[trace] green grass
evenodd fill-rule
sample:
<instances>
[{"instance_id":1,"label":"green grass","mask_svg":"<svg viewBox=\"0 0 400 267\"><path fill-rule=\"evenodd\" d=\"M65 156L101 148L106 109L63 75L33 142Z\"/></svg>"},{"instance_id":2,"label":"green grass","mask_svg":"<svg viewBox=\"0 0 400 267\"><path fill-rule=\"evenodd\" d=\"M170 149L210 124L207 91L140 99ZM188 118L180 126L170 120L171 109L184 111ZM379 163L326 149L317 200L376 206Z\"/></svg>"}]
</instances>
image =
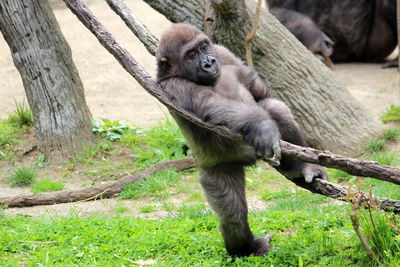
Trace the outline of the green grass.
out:
<instances>
[{"instance_id":1,"label":"green grass","mask_svg":"<svg viewBox=\"0 0 400 267\"><path fill-rule=\"evenodd\" d=\"M383 139L387 141L395 141L399 139L400 133L400 129L398 128L391 128L383 131Z\"/></svg>"},{"instance_id":2,"label":"green grass","mask_svg":"<svg viewBox=\"0 0 400 267\"><path fill-rule=\"evenodd\" d=\"M291 212L283 211L253 212L249 213L250 225L257 236L273 233L272 244L273 248L267 257L253 257L233 258L227 255L218 228L217 217L202 205L181 207L181 214L159 220L154 220L126 217L80 217L72 214L65 217L54 216L47 218L24 217L6 218L0 220L0 258L4 262L3 266L27 265L68 266L113 266L130 265L132 261L155 259L157 266L298 266L300 261L304 266L368 266L371 262L361 247L348 218L346 207L325 205L311 209L304 205ZM397 244L398 236L392 232L388 232L389 235L384 237L388 245ZM385 261L388 266L396 266L400 260L393 257ZM396 247L384 247L394 255Z\"/></svg>"},{"instance_id":3,"label":"green grass","mask_svg":"<svg viewBox=\"0 0 400 267\"><path fill-rule=\"evenodd\" d=\"M40 180L35 183L35 184L31 186L31 191L34 193L39 193L49 191L56 191L61 190L64 188L64 184L62 182L58 181L53 181L47 178L47 179Z\"/></svg>"},{"instance_id":4,"label":"green grass","mask_svg":"<svg viewBox=\"0 0 400 267\"><path fill-rule=\"evenodd\" d=\"M123 202L118 202L117 204L112 207L112 210L116 213L122 213L126 212L130 210L127 206L125 206Z\"/></svg>"},{"instance_id":5,"label":"green grass","mask_svg":"<svg viewBox=\"0 0 400 267\"><path fill-rule=\"evenodd\" d=\"M400 154L397 152L378 152L376 153L372 153L369 157L370 159L379 163L379 164L386 165L398 166L400 163Z\"/></svg>"},{"instance_id":6,"label":"green grass","mask_svg":"<svg viewBox=\"0 0 400 267\"><path fill-rule=\"evenodd\" d=\"M177 180L181 177L180 173L174 170L166 170L164 171L160 171L155 174L133 184L127 185L124 189L120 194L120 198L124 199L131 198L136 199L141 197L145 197L164 198L169 195L168 189L176 184Z\"/></svg>"},{"instance_id":7,"label":"green grass","mask_svg":"<svg viewBox=\"0 0 400 267\"><path fill-rule=\"evenodd\" d=\"M143 205L145 206L141 206L139 209L140 212L143 213L149 213L153 212L157 210L157 207L153 205Z\"/></svg>"},{"instance_id":8,"label":"green grass","mask_svg":"<svg viewBox=\"0 0 400 267\"><path fill-rule=\"evenodd\" d=\"M381 118L384 123L391 122L400 122L400 106L391 106L386 113L383 114Z\"/></svg>"},{"instance_id":9,"label":"green grass","mask_svg":"<svg viewBox=\"0 0 400 267\"><path fill-rule=\"evenodd\" d=\"M176 124L171 118L167 118L159 124L148 129L137 130L137 129L128 131L126 134L122 135L120 140L122 144L131 147L134 151L133 156L136 160L135 164L140 167L145 168L150 166L158 162L173 159L178 159L190 154L184 138Z\"/></svg>"},{"instance_id":10,"label":"green grass","mask_svg":"<svg viewBox=\"0 0 400 267\"><path fill-rule=\"evenodd\" d=\"M386 149L386 144L384 140L372 140L374 141L370 141L367 145L367 151L371 153L383 151Z\"/></svg>"},{"instance_id":11,"label":"green grass","mask_svg":"<svg viewBox=\"0 0 400 267\"><path fill-rule=\"evenodd\" d=\"M8 182L9 182L11 186L26 186L32 183L36 175L35 171L28 167L23 167L16 169L12 172L8 178Z\"/></svg>"},{"instance_id":12,"label":"green grass","mask_svg":"<svg viewBox=\"0 0 400 267\"><path fill-rule=\"evenodd\" d=\"M33 124L33 117L32 112L26 104L25 102L20 103L16 102L16 109L13 114L10 115L8 119L9 121L10 122L19 126L29 126Z\"/></svg>"},{"instance_id":13,"label":"green grass","mask_svg":"<svg viewBox=\"0 0 400 267\"><path fill-rule=\"evenodd\" d=\"M400 235L389 223L398 223L398 219L396 216L392 216L389 218L381 214L374 211L372 211L370 215L367 211L364 211L361 216L362 223L363 227L364 235L368 237L371 247L377 257L376 260L382 263L391 263L391 264L395 263L400 264Z\"/></svg>"},{"instance_id":14,"label":"green grass","mask_svg":"<svg viewBox=\"0 0 400 267\"><path fill-rule=\"evenodd\" d=\"M0 120L0 149L5 148L10 145L16 143L17 139L18 138L21 131L17 126L11 123L7 120Z\"/></svg>"}]
</instances>

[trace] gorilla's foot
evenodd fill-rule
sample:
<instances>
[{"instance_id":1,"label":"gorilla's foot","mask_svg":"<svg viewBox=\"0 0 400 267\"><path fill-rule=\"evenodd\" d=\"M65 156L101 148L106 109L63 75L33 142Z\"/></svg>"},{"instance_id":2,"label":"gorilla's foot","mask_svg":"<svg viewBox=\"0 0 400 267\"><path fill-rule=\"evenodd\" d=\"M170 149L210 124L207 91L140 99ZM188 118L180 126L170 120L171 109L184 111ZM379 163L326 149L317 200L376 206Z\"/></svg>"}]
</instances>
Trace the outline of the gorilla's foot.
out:
<instances>
[{"instance_id":1,"label":"gorilla's foot","mask_svg":"<svg viewBox=\"0 0 400 267\"><path fill-rule=\"evenodd\" d=\"M263 237L254 238L252 251L255 256L264 256L268 254L270 247L270 241L272 237L272 235L270 234Z\"/></svg>"}]
</instances>

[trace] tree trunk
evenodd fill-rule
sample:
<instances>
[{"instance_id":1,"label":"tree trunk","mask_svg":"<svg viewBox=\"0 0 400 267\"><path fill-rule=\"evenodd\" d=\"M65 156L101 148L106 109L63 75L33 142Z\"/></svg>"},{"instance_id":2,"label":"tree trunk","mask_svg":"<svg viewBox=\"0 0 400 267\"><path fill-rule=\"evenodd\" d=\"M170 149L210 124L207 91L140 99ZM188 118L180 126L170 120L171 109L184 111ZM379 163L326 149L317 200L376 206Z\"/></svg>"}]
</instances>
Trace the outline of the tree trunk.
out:
<instances>
[{"instance_id":1,"label":"tree trunk","mask_svg":"<svg viewBox=\"0 0 400 267\"><path fill-rule=\"evenodd\" d=\"M397 0L396 4L397 14L397 30L398 36L397 34L398 40L398 58L397 56L398 64L398 70L400 73L400 0ZM399 89L400 91L400 88Z\"/></svg>"},{"instance_id":2,"label":"tree trunk","mask_svg":"<svg viewBox=\"0 0 400 267\"><path fill-rule=\"evenodd\" d=\"M36 134L39 150L53 160L67 158L82 150L83 146L94 141L94 137L91 131L91 115L86 103L82 83L72 59L70 48L63 36L47 0L32 1L28 0L1 0L0 5L0 29L11 50L14 63L21 75L28 101L33 113Z\"/></svg>"},{"instance_id":3,"label":"tree trunk","mask_svg":"<svg viewBox=\"0 0 400 267\"><path fill-rule=\"evenodd\" d=\"M377 121L373 120L369 112L359 104L341 84L336 79L333 72L320 62L275 19L265 8L262 12L258 33L253 44L253 59L257 70L262 79L271 86L276 97L284 101L292 110L298 123L306 134L308 142L314 147L346 155L355 155L361 152L366 141L376 135L380 127ZM251 27L251 19L255 13L255 1L233 0L214 0L209 4L204 5L204 0L190 0L186 1L176 0L144 0L151 6L163 14L173 22L188 22L204 29L205 23L207 27L206 32L211 33L214 41L227 47L243 59L245 54L244 47L245 38ZM207 10L205 19L201 16ZM191 10L192 5L198 7Z\"/></svg>"}]
</instances>

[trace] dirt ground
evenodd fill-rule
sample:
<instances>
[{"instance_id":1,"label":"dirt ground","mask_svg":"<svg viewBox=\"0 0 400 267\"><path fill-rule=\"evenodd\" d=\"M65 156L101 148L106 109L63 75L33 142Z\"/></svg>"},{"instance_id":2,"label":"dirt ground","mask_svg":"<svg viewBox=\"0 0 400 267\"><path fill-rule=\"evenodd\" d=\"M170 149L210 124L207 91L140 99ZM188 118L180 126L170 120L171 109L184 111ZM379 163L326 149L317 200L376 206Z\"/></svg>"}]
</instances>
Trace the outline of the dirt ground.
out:
<instances>
[{"instance_id":1,"label":"dirt ground","mask_svg":"<svg viewBox=\"0 0 400 267\"><path fill-rule=\"evenodd\" d=\"M143 90L137 83L97 41L93 36L60 1L52 1L54 11L63 33L71 47L74 60L84 84L87 102L92 113L96 119L103 118L114 120L123 120L131 124L143 127L149 126L165 116L166 110L152 97ZM400 105L400 90L399 73L394 69L382 69L380 64L351 64L336 64L333 70L339 79L350 91L357 100L361 102L378 118L390 105ZM155 74L155 59L149 55L143 46L131 33L118 16L113 13L104 1L97 1L91 0L89 4L92 11L106 26L116 38L151 74ZM4 118L15 110L15 101L20 102L25 98L22 82L16 69L13 64L9 49L5 41L0 37L0 118ZM71 210L77 209L85 213L102 212L109 213L118 200L103 200L76 204L65 204L48 207L39 207L7 210L8 214L24 213L33 214L52 212L65 214ZM171 23L140 0L126 1L132 10L157 37ZM0 188L0 197L25 193L30 193L28 189L22 189ZM258 207L263 206L256 200L252 200L250 206ZM72 189L75 185L67 183L66 188Z\"/></svg>"}]
</instances>

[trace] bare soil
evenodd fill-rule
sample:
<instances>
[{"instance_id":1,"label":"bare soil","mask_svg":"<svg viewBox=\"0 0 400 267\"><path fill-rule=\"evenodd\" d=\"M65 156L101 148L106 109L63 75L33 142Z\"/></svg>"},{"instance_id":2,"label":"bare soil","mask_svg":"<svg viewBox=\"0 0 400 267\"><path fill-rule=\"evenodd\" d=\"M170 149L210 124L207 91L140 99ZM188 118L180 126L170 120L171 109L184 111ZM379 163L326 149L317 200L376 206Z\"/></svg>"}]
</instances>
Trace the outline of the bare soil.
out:
<instances>
[{"instance_id":1,"label":"bare soil","mask_svg":"<svg viewBox=\"0 0 400 267\"><path fill-rule=\"evenodd\" d=\"M147 127L165 117L166 109L151 96L144 91L137 83L97 41L93 35L88 31L64 5L61 1L52 1L53 9L64 35L70 45L75 63L78 69L84 85L88 105L95 119L106 118L113 120L123 120L131 124L143 127ZM339 80L343 83L356 99L365 105L375 117L379 117L390 105L400 105L400 89L399 74L396 69L382 69L380 64L367 64L352 63L348 64L338 64L334 66L333 70ZM113 13L104 1L93 1L88 1L92 11L106 26L116 38L151 74L155 74L155 60L132 34L118 16ZM15 110L15 101L20 102L26 99L21 79L13 63L8 46L4 40L0 37L0 118L4 118ZM16 214L20 213L34 215L47 213L52 214L67 214L71 212L76 212L84 215L98 213L109 215L115 214L113 207L121 201L113 199L79 203L65 204L27 208L14 208L5 210L9 214ZM131 9L157 37L171 23L140 0L132 0L127 2ZM0 162L0 197L30 193L29 189L23 188L11 188L4 183L4 178L11 168L9 165ZM87 178L77 170L72 172L70 179L64 180L67 189L79 188L90 184L91 180ZM125 215L138 216L137 207L149 202L145 200L123 200L122 204L131 208ZM59 180L63 170L62 165L54 168L48 168L46 176ZM263 208L266 204L252 197L249 206L255 208ZM153 217L165 216L165 212L158 212L148 215ZM37 155L33 154L26 161L32 161ZM118 175L124 175L122 170ZM179 205L179 196L176 201Z\"/></svg>"}]
</instances>

